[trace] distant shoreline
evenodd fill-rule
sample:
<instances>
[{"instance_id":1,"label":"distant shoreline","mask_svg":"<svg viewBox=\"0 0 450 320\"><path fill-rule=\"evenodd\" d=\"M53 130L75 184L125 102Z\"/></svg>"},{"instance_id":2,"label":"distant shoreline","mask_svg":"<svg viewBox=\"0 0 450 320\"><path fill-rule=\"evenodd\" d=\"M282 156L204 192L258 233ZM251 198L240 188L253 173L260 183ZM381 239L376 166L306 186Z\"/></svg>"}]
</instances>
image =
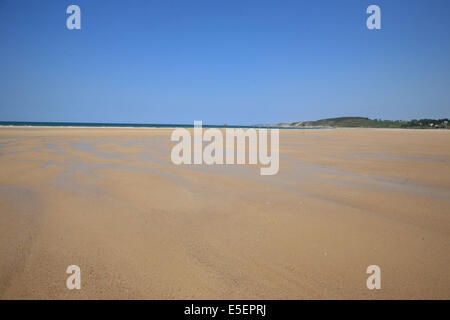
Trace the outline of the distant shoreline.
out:
<instances>
[{"instance_id":1,"label":"distant shoreline","mask_svg":"<svg viewBox=\"0 0 450 320\"><path fill-rule=\"evenodd\" d=\"M271 129L294 130L303 130L360 129L398 129L429 130L437 130L441 129L446 130L450 129L449 125L447 120L444 126L435 126L423 125L418 121L423 121L427 119L417 121L422 126L416 126L404 125L411 123L405 121L377 120L373 120L366 118L346 117L344 118L322 119L323 120L288 123L282 123L271 125L202 125L203 128L211 128L224 129L228 128L239 129ZM23 128L136 128L147 128L164 129L185 128L190 129L194 128L194 124L161 124L129 123L111 123L67 122L37 122L15 121L0 121L0 127L6 128L10 127ZM427 121L436 123L438 120L429 119Z\"/></svg>"},{"instance_id":2,"label":"distant shoreline","mask_svg":"<svg viewBox=\"0 0 450 320\"><path fill-rule=\"evenodd\" d=\"M313 127L349 128L387 128L410 129L450 129L450 123L448 118L436 119L430 119L398 120L393 120L371 119L364 117L339 117L337 118L329 118L312 121L304 121L288 123L279 123L277 126L302 128Z\"/></svg>"}]
</instances>

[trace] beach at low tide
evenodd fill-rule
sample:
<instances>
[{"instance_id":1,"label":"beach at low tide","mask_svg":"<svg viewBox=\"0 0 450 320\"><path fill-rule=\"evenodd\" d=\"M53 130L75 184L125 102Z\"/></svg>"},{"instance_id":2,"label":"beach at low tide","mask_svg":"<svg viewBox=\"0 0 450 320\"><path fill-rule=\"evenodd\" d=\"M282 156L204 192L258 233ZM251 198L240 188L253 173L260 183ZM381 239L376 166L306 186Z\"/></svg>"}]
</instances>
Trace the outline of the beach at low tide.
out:
<instances>
[{"instance_id":1,"label":"beach at low tide","mask_svg":"<svg viewBox=\"0 0 450 320\"><path fill-rule=\"evenodd\" d=\"M88 128L0 127L0 299L343 299L450 299L450 131L438 130L341 129L325 130L280 130L280 158L278 175L260 176L260 165L173 165L169 154L175 143L170 140L172 128ZM66 269L71 264L81 268L81 290L66 289ZM378 265L381 269L381 290L367 290L368 265Z\"/></svg>"}]
</instances>

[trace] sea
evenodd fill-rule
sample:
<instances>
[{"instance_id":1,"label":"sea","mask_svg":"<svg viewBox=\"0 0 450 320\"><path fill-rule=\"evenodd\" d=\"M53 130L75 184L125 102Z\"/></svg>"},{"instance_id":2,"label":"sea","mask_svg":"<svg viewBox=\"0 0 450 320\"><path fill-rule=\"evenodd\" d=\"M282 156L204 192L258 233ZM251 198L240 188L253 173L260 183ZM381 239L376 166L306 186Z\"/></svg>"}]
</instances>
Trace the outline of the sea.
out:
<instances>
[{"instance_id":1,"label":"sea","mask_svg":"<svg viewBox=\"0 0 450 320\"><path fill-rule=\"evenodd\" d=\"M155 124L133 123L101 123L79 122L36 122L14 121L0 121L0 126L18 126L41 127L96 127L103 128L101 127L110 128L194 128L194 124ZM293 130L316 129L318 128L292 127L287 127L263 125L202 125L203 128L240 128L247 129L245 128L266 129L288 129Z\"/></svg>"}]
</instances>

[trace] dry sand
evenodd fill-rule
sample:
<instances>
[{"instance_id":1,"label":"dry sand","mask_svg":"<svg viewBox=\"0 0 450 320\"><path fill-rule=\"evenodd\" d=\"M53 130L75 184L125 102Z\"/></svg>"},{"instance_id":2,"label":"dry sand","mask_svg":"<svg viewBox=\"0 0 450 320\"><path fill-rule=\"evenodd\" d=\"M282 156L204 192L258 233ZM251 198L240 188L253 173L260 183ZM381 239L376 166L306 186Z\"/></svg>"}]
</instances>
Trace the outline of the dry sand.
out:
<instances>
[{"instance_id":1,"label":"dry sand","mask_svg":"<svg viewBox=\"0 0 450 320\"><path fill-rule=\"evenodd\" d=\"M81 128L0 128L0 299L101 299L105 298L184 299L348 299L412 299L450 299L450 131L350 129L322 130L284 130L280 132L280 172L274 176L259 176L259 166L174 166L170 160L170 129ZM67 290L65 269L72 263L81 267L82 290ZM382 274L382 290L366 289L366 267L373 264L380 265Z\"/></svg>"}]
</instances>

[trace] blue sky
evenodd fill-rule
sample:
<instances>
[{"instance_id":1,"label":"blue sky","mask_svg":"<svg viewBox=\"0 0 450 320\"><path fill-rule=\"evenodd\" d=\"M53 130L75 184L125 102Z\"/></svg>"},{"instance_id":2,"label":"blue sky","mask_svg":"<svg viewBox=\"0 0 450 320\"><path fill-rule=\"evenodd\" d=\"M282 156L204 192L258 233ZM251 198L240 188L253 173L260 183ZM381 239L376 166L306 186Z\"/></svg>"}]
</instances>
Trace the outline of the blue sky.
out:
<instances>
[{"instance_id":1,"label":"blue sky","mask_svg":"<svg viewBox=\"0 0 450 320\"><path fill-rule=\"evenodd\" d=\"M0 121L128 122L141 123L192 123L196 119L208 124L251 124L289 122L340 116L362 116L387 119L401 119L450 117L450 0L369 1L355 0L336 1L234 0L126 1L78 0L64 1L0 0ZM81 7L81 30L67 30L66 25L66 9L71 3ZM371 3L381 6L381 30L366 29L366 9Z\"/></svg>"}]
</instances>

